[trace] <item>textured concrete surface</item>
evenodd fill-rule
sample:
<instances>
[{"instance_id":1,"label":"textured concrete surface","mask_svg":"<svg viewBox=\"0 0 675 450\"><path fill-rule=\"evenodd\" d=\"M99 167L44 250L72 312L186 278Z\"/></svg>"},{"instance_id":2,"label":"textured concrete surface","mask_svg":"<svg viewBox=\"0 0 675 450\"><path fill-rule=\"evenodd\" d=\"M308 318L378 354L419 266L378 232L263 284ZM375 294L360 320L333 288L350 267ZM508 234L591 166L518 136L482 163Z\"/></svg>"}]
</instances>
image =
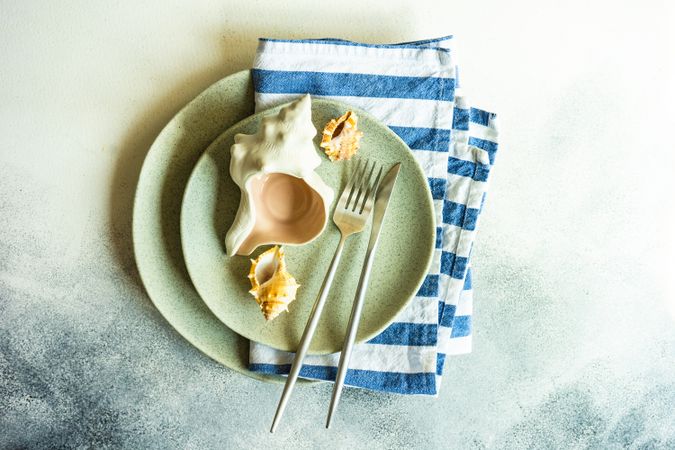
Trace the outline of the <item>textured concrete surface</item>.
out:
<instances>
[{"instance_id":1,"label":"textured concrete surface","mask_svg":"<svg viewBox=\"0 0 675 450\"><path fill-rule=\"evenodd\" d=\"M422 0L414 2L364 2L353 12L331 7L321 16L314 1L297 2L292 8L271 2L109 2L0 2L0 448L615 448L675 448L675 288L673 280L673 131L675 124L673 8L666 2L486 2L435 4ZM324 431L322 423L331 390L325 384L298 389L283 427L274 437L266 432L280 389L225 370L195 350L163 321L146 297L135 270L130 241L130 211L137 173L151 140L181 106L216 79L249 65L259 34L283 37L334 36L377 42L409 40L452 32L461 38L463 86L478 105L500 112L503 142L475 252L475 353L451 360L439 399L414 398L347 390L334 429Z\"/></svg>"}]
</instances>

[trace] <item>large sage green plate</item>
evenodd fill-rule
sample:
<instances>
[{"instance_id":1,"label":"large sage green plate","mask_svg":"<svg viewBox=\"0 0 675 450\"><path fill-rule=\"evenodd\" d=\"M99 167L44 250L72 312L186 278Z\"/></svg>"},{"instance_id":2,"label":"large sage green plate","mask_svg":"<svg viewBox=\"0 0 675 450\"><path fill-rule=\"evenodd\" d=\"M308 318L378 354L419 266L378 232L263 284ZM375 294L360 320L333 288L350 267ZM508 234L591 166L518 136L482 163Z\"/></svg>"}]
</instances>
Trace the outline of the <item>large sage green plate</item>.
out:
<instances>
[{"instance_id":1,"label":"large sage green plate","mask_svg":"<svg viewBox=\"0 0 675 450\"><path fill-rule=\"evenodd\" d=\"M225 234L233 222L240 200L240 191L229 175L230 151L236 133L252 134L256 132L263 117L278 112L279 107L252 116L230 128L212 143L196 165L186 187L181 214L181 236L184 255L189 274L203 300L218 318L231 329L245 337L281 350L294 351L297 347L314 302L339 240L339 231L332 221L315 241L301 246L286 246L286 257L289 270L301 285L297 298L290 306L290 311L269 322L264 319L257 304L248 292L250 285L248 278L251 258L243 256L228 257L225 252ZM360 128L364 133L358 156L378 161L387 171L395 162L401 162L402 166L388 209L374 263L356 342L368 340L383 331L414 296L426 276L433 254L435 239L435 224L433 204L426 178L407 145L388 128L364 112L358 111ZM311 344L310 353L321 354L339 351L343 342L369 236L368 226L365 231L349 238L320 322ZM321 134L317 133L315 145L323 160L317 171L324 181L335 190L337 199L353 166L345 162L330 162L318 146ZM333 101L314 99L312 103L312 120L319 131L332 118L341 116L350 106ZM264 250L257 249L253 257Z\"/></svg>"},{"instance_id":2,"label":"large sage green plate","mask_svg":"<svg viewBox=\"0 0 675 450\"><path fill-rule=\"evenodd\" d=\"M252 114L254 109L253 92L249 70L226 77L209 87L175 115L158 136L148 152L141 171L134 202L133 221L133 240L136 263L146 290L153 303L167 321L186 339L201 351L221 364L246 375L264 381L284 381L283 377L256 374L248 370L249 341L230 329L217 319L202 301L190 280L182 255L180 239L180 208L185 185L196 162L211 142L232 125Z\"/></svg>"}]
</instances>

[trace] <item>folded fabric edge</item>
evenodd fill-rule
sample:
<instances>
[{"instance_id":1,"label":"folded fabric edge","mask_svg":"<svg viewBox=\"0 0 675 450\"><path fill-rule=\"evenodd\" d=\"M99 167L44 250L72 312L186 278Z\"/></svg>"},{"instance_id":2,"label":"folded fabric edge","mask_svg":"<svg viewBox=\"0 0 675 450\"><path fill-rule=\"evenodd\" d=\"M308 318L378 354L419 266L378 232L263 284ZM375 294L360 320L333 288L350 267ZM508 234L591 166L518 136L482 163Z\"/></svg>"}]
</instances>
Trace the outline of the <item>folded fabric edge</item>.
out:
<instances>
[{"instance_id":1,"label":"folded fabric edge","mask_svg":"<svg viewBox=\"0 0 675 450\"><path fill-rule=\"evenodd\" d=\"M345 379L345 384L355 388L410 395L428 395L432 396L437 394L436 383L436 374L429 372L411 373L391 372L355 369L349 369ZM332 382L336 379L337 367L303 364L299 377L321 381ZM287 375L291 368L291 364L280 364L250 363L248 369L257 373L276 375Z\"/></svg>"},{"instance_id":2,"label":"folded fabric edge","mask_svg":"<svg viewBox=\"0 0 675 450\"><path fill-rule=\"evenodd\" d=\"M498 129L497 114L478 108L469 106L466 95L457 95L453 124L453 138L451 154L461 157L467 157L475 163L476 173L471 175L472 180L469 192L478 187L474 194L480 194L480 204L477 209L469 227L472 231L477 229L477 222L484 205L487 189L489 174L493 165L498 146ZM470 256L476 236L475 232L471 237L470 249L465 258L452 258L452 267L446 272L450 275L449 284L444 296L444 302L441 306L439 330L438 376L442 375L446 356L453 356L470 353L473 349L472 329L473 301L471 278ZM467 282L469 292L468 299L470 303L467 308L469 313L461 314L460 304L462 300L461 293L467 291ZM461 225L462 231L452 254L456 254L465 232L466 213Z\"/></svg>"},{"instance_id":3,"label":"folded fabric edge","mask_svg":"<svg viewBox=\"0 0 675 450\"><path fill-rule=\"evenodd\" d=\"M441 39L435 40L429 43L415 44L369 44L338 40L323 39L290 40L259 38L256 54L258 58L262 55L306 55L329 57L339 55L347 58L351 58L355 61L364 58L381 58L411 61L416 59L418 64L424 61L428 63L437 60L446 63L454 51L454 44L452 39L445 40Z\"/></svg>"},{"instance_id":4,"label":"folded fabric edge","mask_svg":"<svg viewBox=\"0 0 675 450\"><path fill-rule=\"evenodd\" d=\"M454 35L447 35L436 38L396 43L388 43L380 44L359 42L337 38L317 38L295 39L260 38L258 42L300 43L315 43L319 44L328 43L338 45L378 48L437 48L446 51L451 51L447 48L439 47L442 43L452 40Z\"/></svg>"}]
</instances>

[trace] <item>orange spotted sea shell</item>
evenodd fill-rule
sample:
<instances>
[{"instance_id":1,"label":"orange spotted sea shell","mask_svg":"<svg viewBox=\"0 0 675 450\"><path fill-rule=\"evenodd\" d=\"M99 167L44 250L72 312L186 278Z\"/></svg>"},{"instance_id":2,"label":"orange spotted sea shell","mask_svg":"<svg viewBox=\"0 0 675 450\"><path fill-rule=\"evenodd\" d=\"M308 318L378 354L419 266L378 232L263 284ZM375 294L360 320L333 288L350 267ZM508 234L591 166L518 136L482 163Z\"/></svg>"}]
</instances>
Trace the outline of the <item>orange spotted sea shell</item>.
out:
<instances>
[{"instance_id":1,"label":"orange spotted sea shell","mask_svg":"<svg viewBox=\"0 0 675 450\"><path fill-rule=\"evenodd\" d=\"M283 248L276 246L260 254L252 263L248 277L253 287L249 292L253 295L261 310L266 320L272 320L284 311L288 311L288 306L295 298L299 285L291 274L287 272Z\"/></svg>"},{"instance_id":2,"label":"orange spotted sea shell","mask_svg":"<svg viewBox=\"0 0 675 450\"><path fill-rule=\"evenodd\" d=\"M348 111L343 115L337 119L333 119L327 123L323 131L322 140L320 147L324 148L326 154L332 161L349 160L356 153L359 148L359 142L364 133L357 128L358 116L352 111Z\"/></svg>"}]
</instances>

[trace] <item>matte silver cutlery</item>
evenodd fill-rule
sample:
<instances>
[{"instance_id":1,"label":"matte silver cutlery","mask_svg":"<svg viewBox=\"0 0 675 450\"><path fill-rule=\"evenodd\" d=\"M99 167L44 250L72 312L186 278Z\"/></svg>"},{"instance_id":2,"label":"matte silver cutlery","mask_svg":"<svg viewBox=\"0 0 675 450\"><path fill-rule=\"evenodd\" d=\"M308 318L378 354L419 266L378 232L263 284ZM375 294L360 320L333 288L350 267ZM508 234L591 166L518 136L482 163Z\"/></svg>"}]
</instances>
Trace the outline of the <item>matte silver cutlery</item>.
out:
<instances>
[{"instance_id":1,"label":"matte silver cutlery","mask_svg":"<svg viewBox=\"0 0 675 450\"><path fill-rule=\"evenodd\" d=\"M330 427L331 421L340 399L359 324L370 276L372 266L379 238L382 225L393 188L402 164L396 163L388 172L382 180L376 195L371 233L369 242L350 317L347 331L342 349L327 418L326 428Z\"/></svg>"},{"instance_id":2,"label":"matte silver cutlery","mask_svg":"<svg viewBox=\"0 0 675 450\"><path fill-rule=\"evenodd\" d=\"M338 201L333 217L334 222L341 232L341 237L316 301L312 309L289 373L283 392L278 405L270 432L274 433L280 421L298 377L305 357L308 351L338 266L346 239L353 234L363 231L373 208L374 198L383 169L375 163L366 160L362 163L357 161L354 172L342 193Z\"/></svg>"}]
</instances>

